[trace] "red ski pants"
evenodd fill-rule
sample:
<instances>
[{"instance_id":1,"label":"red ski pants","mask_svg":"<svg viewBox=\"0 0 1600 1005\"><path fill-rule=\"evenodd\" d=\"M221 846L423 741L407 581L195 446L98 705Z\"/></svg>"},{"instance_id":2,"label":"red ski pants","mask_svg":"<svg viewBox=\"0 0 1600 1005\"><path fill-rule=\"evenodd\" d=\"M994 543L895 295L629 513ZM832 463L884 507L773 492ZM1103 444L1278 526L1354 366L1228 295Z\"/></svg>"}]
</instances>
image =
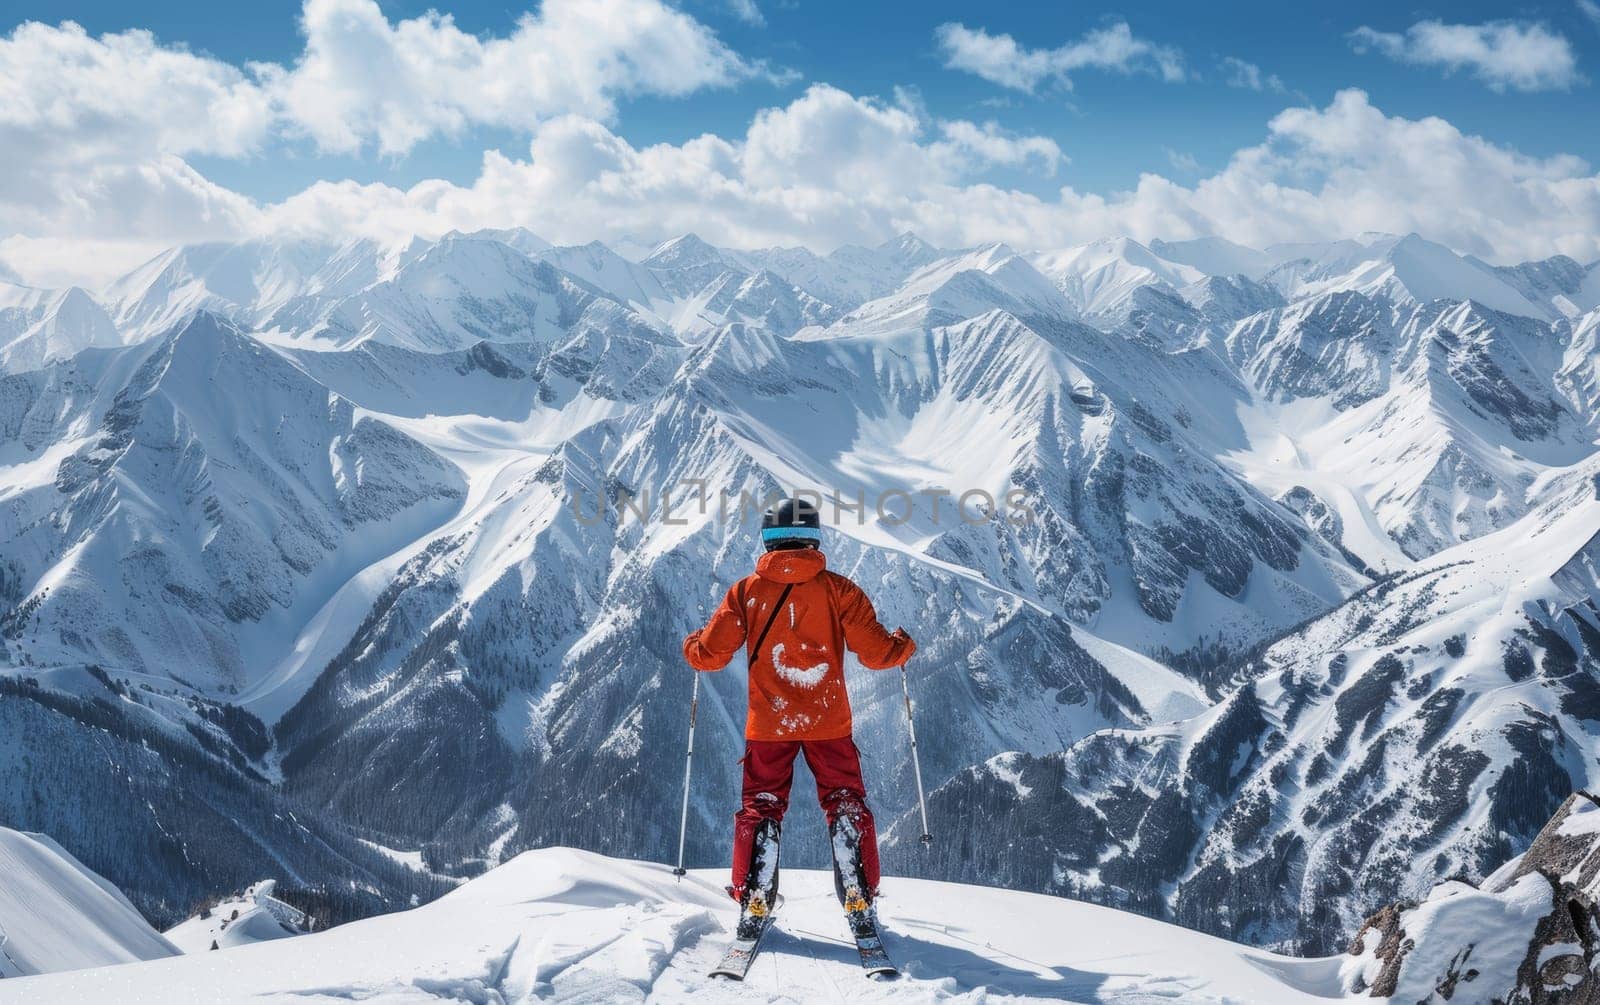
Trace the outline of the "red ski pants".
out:
<instances>
[{"instance_id":1,"label":"red ski pants","mask_svg":"<svg viewBox=\"0 0 1600 1005\"><path fill-rule=\"evenodd\" d=\"M835 739L792 741L746 740L741 809L735 814L732 871L734 889L742 888L749 868L754 832L764 818L781 822L787 810L795 757L802 752L817 784L817 798L830 826L841 816L851 817L860 836L861 863L870 889L875 891L879 883L879 863L874 819L866 803L858 751L850 736Z\"/></svg>"}]
</instances>

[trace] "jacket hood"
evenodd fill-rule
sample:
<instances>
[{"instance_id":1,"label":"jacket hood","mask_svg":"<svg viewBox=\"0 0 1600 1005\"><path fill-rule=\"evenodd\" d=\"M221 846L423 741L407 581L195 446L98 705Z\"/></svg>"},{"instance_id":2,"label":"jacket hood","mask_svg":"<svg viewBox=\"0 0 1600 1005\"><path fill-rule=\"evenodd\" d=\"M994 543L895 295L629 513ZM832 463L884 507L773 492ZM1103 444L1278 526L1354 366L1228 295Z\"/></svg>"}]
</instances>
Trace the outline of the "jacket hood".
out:
<instances>
[{"instance_id":1,"label":"jacket hood","mask_svg":"<svg viewBox=\"0 0 1600 1005\"><path fill-rule=\"evenodd\" d=\"M762 578L770 581L787 584L802 583L814 579L826 569L826 556L821 551L812 549L793 549L767 552L760 557L756 564L756 573Z\"/></svg>"}]
</instances>

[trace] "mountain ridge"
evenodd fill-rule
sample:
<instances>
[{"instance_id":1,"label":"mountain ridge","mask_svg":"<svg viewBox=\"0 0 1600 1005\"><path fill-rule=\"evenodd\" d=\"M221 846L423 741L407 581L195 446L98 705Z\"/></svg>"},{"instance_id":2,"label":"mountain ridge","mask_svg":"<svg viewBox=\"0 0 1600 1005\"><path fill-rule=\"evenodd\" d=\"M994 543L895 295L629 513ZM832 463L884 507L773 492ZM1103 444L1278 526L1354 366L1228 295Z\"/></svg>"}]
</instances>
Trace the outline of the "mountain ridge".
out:
<instances>
[{"instance_id":1,"label":"mountain ridge","mask_svg":"<svg viewBox=\"0 0 1600 1005\"><path fill-rule=\"evenodd\" d=\"M194 885L108 858L111 840L159 843L195 785L295 811L331 854L281 829L228 854L199 841L213 867L197 882L230 893L289 860L310 884L355 871L374 891L359 911L546 844L661 858L677 836L659 800L678 783L687 679L677 645L758 549L752 525L715 504L806 488L862 501L829 523L829 563L866 585L882 617L919 637L910 684L938 725L921 754L939 814L1016 821L1041 842L1014 863L974 851L934 861L945 875L1091 898L1263 944L1326 952L1373 906L1456 868L1481 875L1518 850L1556 789L1522 786L1523 800L1490 797L1537 771L1560 772L1563 792L1592 782L1582 755L1599 752L1583 675L1597 671L1600 593L1586 548L1553 558L1553 526L1584 542L1600 423L1600 307L1586 305L1594 270L1558 258L1497 269L1411 235L1275 248L1111 240L1040 255L998 244L946 251L906 233L876 248L724 250L686 234L634 262L599 244L559 248L519 229L424 240L210 244L166 252L110 287L88 345L61 314L30 307L15 329L29 349L0 363L0 707L73 753L29 776L40 791L112 785L89 760L93 721L161 732L148 808L61 835L151 911L168 912ZM742 670L702 682L708 711L691 813L690 860L715 861L740 738ZM897 682L849 668L872 796L887 826L913 808ZM1474 616L1473 589L1554 582L1459 646L1424 630ZM373 865L362 843L422 850L427 874ZM0 792L25 826L60 825L16 783ZM1309 787L1344 807L1345 824L1304 819L1297 793ZM1462 787L1501 815L1499 835L1458 819ZM799 865L819 865L816 821L793 821ZM1387 835L1367 826L1378 808L1400 806L1416 828ZM1263 899L1273 868L1311 877L1302 890ZM1482 763L1453 754L1475 734L1495 738ZM1404 749L1418 792L1395 797ZM1437 832L1449 853L1429 859L1421 835Z\"/></svg>"}]
</instances>

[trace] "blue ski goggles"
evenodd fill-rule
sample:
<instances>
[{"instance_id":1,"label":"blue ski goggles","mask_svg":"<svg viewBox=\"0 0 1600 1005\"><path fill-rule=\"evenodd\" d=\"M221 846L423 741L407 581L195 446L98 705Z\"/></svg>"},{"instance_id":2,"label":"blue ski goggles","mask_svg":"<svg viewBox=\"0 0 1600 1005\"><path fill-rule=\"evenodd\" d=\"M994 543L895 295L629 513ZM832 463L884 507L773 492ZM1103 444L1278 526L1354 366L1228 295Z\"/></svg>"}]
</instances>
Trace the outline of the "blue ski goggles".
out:
<instances>
[{"instance_id":1,"label":"blue ski goggles","mask_svg":"<svg viewBox=\"0 0 1600 1005\"><path fill-rule=\"evenodd\" d=\"M781 540L801 539L821 542L821 529L800 526L788 527L780 526L762 529L761 536L763 543Z\"/></svg>"}]
</instances>

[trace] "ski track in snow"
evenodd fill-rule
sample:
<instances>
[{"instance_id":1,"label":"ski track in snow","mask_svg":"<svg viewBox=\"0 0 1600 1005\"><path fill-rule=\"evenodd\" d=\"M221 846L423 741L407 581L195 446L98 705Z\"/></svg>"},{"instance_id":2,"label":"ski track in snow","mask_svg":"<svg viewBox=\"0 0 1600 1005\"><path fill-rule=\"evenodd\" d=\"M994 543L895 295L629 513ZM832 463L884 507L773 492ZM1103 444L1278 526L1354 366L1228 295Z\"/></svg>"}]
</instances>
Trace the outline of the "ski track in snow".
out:
<instances>
[{"instance_id":1,"label":"ski track in snow","mask_svg":"<svg viewBox=\"0 0 1600 1005\"><path fill-rule=\"evenodd\" d=\"M1336 961L1297 960L1257 951L1144 918L1058 898L908 879L888 879L880 912L889 950L904 977L878 983L864 976L826 871L786 870L784 906L743 984L707 978L730 938L738 912L721 889L722 870L696 870L679 882L664 865L621 861L565 848L529 852L430 905L305 936L178 958L0 982L2 1005L64 1005L81 1002L156 1003L298 1003L357 1001L404 1005L445 1001L500 1005L546 1002L694 1001L700 1003L847 1001L876 1002L1271 1002L1292 1005L1335 993Z\"/></svg>"}]
</instances>

